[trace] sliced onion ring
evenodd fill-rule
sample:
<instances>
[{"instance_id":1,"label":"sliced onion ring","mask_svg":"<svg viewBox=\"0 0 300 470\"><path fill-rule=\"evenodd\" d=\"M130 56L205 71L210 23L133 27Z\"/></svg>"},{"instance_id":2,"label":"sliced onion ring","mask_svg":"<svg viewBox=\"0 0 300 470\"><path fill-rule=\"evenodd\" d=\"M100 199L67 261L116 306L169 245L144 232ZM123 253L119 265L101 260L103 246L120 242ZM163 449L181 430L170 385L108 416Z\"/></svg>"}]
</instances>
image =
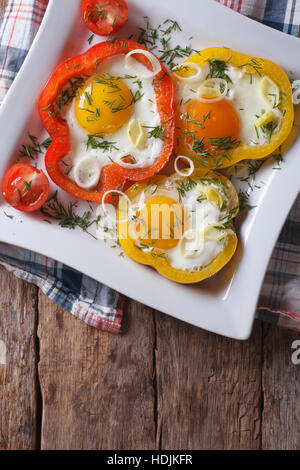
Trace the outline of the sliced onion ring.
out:
<instances>
[{"instance_id":1,"label":"sliced onion ring","mask_svg":"<svg viewBox=\"0 0 300 470\"><path fill-rule=\"evenodd\" d=\"M157 75L161 70L161 65L158 59L150 52L143 49L135 49L126 54L125 59L125 63L126 67L134 71L141 78L151 78ZM147 72L141 73L141 71L137 69L135 62L137 62L131 56L135 54L141 54L145 56L150 62L152 66L153 70L153 71L148 70Z\"/></svg>"},{"instance_id":2,"label":"sliced onion ring","mask_svg":"<svg viewBox=\"0 0 300 470\"><path fill-rule=\"evenodd\" d=\"M227 94L228 88L228 84L226 80L218 78L210 78L201 83L200 88L204 86L209 85L212 81L220 85L224 85L224 89L222 93L220 91L220 95L218 97L209 99L204 98L198 95L197 98L200 101L206 103L210 103L219 101L223 99Z\"/></svg>"},{"instance_id":3,"label":"sliced onion ring","mask_svg":"<svg viewBox=\"0 0 300 470\"><path fill-rule=\"evenodd\" d=\"M130 157L130 155L124 154L125 155L121 155L115 162L116 163L122 167L127 168L139 168L140 164L139 162L134 163L130 163L122 161L122 158L129 157Z\"/></svg>"},{"instance_id":4,"label":"sliced onion ring","mask_svg":"<svg viewBox=\"0 0 300 470\"><path fill-rule=\"evenodd\" d=\"M198 64L191 62L185 62L180 65L172 69L172 73L180 80L185 81L192 81L200 78L202 74L202 70L200 66ZM190 66L196 70L196 73L193 75L185 77L177 74L176 72L176 68L179 72L181 67L185 67L186 66Z\"/></svg>"},{"instance_id":5,"label":"sliced onion ring","mask_svg":"<svg viewBox=\"0 0 300 470\"><path fill-rule=\"evenodd\" d=\"M107 194L115 193L125 197L128 202L129 206L128 215L132 210L132 204L128 196L123 192L119 190L113 189L114 190L109 190L104 193L101 201L102 209L107 218L113 222L117 224L117 223L121 223L125 222L130 221L130 218L127 217L126 219L118 220L113 219L109 213L107 212L106 207L105 198Z\"/></svg>"},{"instance_id":6,"label":"sliced onion ring","mask_svg":"<svg viewBox=\"0 0 300 470\"><path fill-rule=\"evenodd\" d=\"M203 240L204 241L202 233L192 229L188 229L183 235L179 242L179 250L183 257L186 258L193 258L203 251L204 245ZM184 245L184 240L190 241L194 240L192 239L196 240L196 247L198 244L199 248L197 248L185 251L184 248L183 243ZM199 241L202 241L202 245L199 245Z\"/></svg>"},{"instance_id":7,"label":"sliced onion ring","mask_svg":"<svg viewBox=\"0 0 300 470\"><path fill-rule=\"evenodd\" d=\"M194 171L194 164L192 160L188 157L184 156L177 156L174 162L174 168L177 174L181 176L184 176L189 177ZM180 159L184 160L188 162L190 166L190 169L186 172L178 169L177 163L179 159Z\"/></svg>"},{"instance_id":8,"label":"sliced onion ring","mask_svg":"<svg viewBox=\"0 0 300 470\"><path fill-rule=\"evenodd\" d=\"M294 104L296 105L300 103L300 80L296 79L298 80L293 80L292 85L292 90L294 90L292 95L293 103Z\"/></svg>"},{"instance_id":9,"label":"sliced onion ring","mask_svg":"<svg viewBox=\"0 0 300 470\"><path fill-rule=\"evenodd\" d=\"M96 158L92 157L86 157L78 162L74 167L74 180L78 186L84 189L90 189L94 187L98 184L100 176L101 170L100 164ZM86 177L84 181L82 177L85 174ZM89 172L89 167L90 169L90 175Z\"/></svg>"}]
</instances>

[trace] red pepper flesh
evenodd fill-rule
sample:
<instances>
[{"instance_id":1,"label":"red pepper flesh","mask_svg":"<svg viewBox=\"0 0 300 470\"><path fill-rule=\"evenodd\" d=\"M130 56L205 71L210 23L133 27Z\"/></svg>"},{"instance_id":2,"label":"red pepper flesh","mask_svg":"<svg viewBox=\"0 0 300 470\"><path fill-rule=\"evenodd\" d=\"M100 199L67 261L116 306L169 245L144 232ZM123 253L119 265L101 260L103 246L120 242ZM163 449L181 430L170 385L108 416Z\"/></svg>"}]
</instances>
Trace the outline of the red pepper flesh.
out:
<instances>
[{"instance_id":1,"label":"red pepper flesh","mask_svg":"<svg viewBox=\"0 0 300 470\"><path fill-rule=\"evenodd\" d=\"M110 57L121 54L125 55L129 52L136 49L147 49L134 41L117 39L97 44L81 55L65 60L55 69L40 96L38 104L39 114L44 126L50 135L52 142L45 155L46 168L52 180L60 187L77 198L101 203L104 192L109 190L122 188L126 181L139 181L150 177L160 171L167 162L172 152L174 136L173 87L172 80L165 66L161 64L161 70L152 81L156 97L157 108L161 119L165 136L161 153L153 165L145 168L125 168L115 163L110 164L102 168L99 184L96 188L89 190L81 188L71 179L60 170L60 160L69 153L71 148L69 128L67 122L55 114L55 103L58 98L71 79L82 76L87 78L97 74L102 61ZM150 69L150 63L144 55L138 53L135 58ZM106 202L111 196L107 195Z\"/></svg>"}]
</instances>

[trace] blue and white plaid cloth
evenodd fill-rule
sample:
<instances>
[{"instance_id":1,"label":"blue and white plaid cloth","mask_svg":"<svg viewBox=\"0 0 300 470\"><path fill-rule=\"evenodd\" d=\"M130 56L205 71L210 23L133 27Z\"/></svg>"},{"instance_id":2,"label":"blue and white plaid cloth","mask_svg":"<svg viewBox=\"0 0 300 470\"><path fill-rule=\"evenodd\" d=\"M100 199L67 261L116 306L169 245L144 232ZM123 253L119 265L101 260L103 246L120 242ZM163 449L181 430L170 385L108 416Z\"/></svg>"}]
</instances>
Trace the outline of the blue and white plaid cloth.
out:
<instances>
[{"instance_id":1,"label":"blue and white plaid cloth","mask_svg":"<svg viewBox=\"0 0 300 470\"><path fill-rule=\"evenodd\" d=\"M0 244L0 263L17 276L40 287L46 295L64 308L90 325L113 332L119 332L121 325L124 297L113 290L78 272L58 262L26 250L8 245ZM299 197L292 209L275 247L262 288L257 315L261 319L300 331L300 292L299 288L300 268L300 200ZM9 0L5 13L0 24L0 103L4 97L23 62L45 12L49 0ZM216 0L241 13L287 33L300 37L300 0Z\"/></svg>"}]
</instances>

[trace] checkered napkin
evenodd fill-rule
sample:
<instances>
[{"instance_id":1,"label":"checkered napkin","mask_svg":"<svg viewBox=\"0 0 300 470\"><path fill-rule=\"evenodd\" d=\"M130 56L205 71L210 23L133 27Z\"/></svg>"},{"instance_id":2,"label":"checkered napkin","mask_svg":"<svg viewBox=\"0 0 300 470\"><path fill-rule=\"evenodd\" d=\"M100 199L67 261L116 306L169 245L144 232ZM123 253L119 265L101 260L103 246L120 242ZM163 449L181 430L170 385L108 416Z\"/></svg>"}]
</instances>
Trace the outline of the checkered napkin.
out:
<instances>
[{"instance_id":1,"label":"checkered napkin","mask_svg":"<svg viewBox=\"0 0 300 470\"><path fill-rule=\"evenodd\" d=\"M30 251L0 243L0 263L8 270L13 272L16 276L40 287L46 295L74 315L80 318L90 325L112 332L119 332L121 325L124 297L113 290L78 272L56 261ZM297 284L300 277L300 243L299 234L300 212L300 198L295 204L280 235L271 259L263 286L259 303L258 318L291 328L300 330L300 292ZM5 13L0 24L0 102L2 101L26 55L45 12L49 0L9 0ZM249 16L290 34L300 36L300 0L216 0L221 3Z\"/></svg>"}]
</instances>

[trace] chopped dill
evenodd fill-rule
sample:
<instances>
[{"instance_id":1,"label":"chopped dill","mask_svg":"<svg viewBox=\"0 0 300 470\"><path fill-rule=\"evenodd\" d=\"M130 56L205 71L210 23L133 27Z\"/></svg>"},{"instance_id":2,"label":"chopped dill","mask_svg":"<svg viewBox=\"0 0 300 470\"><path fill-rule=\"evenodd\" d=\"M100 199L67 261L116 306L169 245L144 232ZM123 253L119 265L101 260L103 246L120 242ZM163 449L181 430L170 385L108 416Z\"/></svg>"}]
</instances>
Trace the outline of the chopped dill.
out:
<instances>
[{"instance_id":1,"label":"chopped dill","mask_svg":"<svg viewBox=\"0 0 300 470\"><path fill-rule=\"evenodd\" d=\"M190 45L183 47L179 45L172 47L170 44L172 33L176 31L181 32L181 28L178 22L171 19L167 19L161 24L156 27L151 27L149 19L146 15L144 18L144 26L139 28L139 34L137 41L151 51L157 50L155 51L160 54L158 58L172 68L176 67L177 65L175 61L178 59L182 60L183 58L188 57L194 52L198 52L193 49Z\"/></svg>"},{"instance_id":2,"label":"chopped dill","mask_svg":"<svg viewBox=\"0 0 300 470\"><path fill-rule=\"evenodd\" d=\"M59 225L64 228L73 229L78 227L82 230L90 235L95 238L88 230L92 225L98 222L98 218L92 218L92 210L85 211L82 215L77 214L75 211L77 204L75 201L74 203L70 202L66 208L58 199L58 191L56 191L47 201L40 209L41 213L48 218L53 219L59 221Z\"/></svg>"},{"instance_id":3,"label":"chopped dill","mask_svg":"<svg viewBox=\"0 0 300 470\"><path fill-rule=\"evenodd\" d=\"M199 139L195 139L195 132L191 131L185 131L184 135L188 137L190 141L191 150L197 154L195 158L201 165L206 166L208 165L208 158L212 159L214 164L214 169L221 167L223 159L230 160L231 158L229 151L235 149L240 145L240 141L234 138L232 135L224 137L219 138L219 137L214 138L212 137L205 141L204 136Z\"/></svg>"},{"instance_id":4,"label":"chopped dill","mask_svg":"<svg viewBox=\"0 0 300 470\"><path fill-rule=\"evenodd\" d=\"M25 187L24 190L27 189L29 191L31 189L32 181L27 182L26 180L23 180L23 183Z\"/></svg>"},{"instance_id":5,"label":"chopped dill","mask_svg":"<svg viewBox=\"0 0 300 470\"><path fill-rule=\"evenodd\" d=\"M163 140L166 136L165 130L164 130L162 125L157 125L159 126L143 126L144 128L151 129L148 133L149 137L158 138Z\"/></svg>"},{"instance_id":6,"label":"chopped dill","mask_svg":"<svg viewBox=\"0 0 300 470\"><path fill-rule=\"evenodd\" d=\"M193 188L197 186L197 182L193 180L190 178L189 177L187 181L182 181L178 184L176 188L178 193L179 201L180 202L182 202L182 198L186 195L186 193L193 189Z\"/></svg>"},{"instance_id":7,"label":"chopped dill","mask_svg":"<svg viewBox=\"0 0 300 470\"><path fill-rule=\"evenodd\" d=\"M90 94L91 93L85 92L84 93L86 101L88 104L88 105L92 105L92 98Z\"/></svg>"},{"instance_id":8,"label":"chopped dill","mask_svg":"<svg viewBox=\"0 0 300 470\"><path fill-rule=\"evenodd\" d=\"M12 219L15 217L12 215L8 214L4 211L3 211L6 217L10 218L8 219Z\"/></svg>"},{"instance_id":9,"label":"chopped dill","mask_svg":"<svg viewBox=\"0 0 300 470\"><path fill-rule=\"evenodd\" d=\"M101 134L89 134L86 144L87 151L89 148L94 149L100 149L105 151L112 152L112 150L120 150L115 146L116 142L114 142L108 141L103 139L103 135Z\"/></svg>"},{"instance_id":10,"label":"chopped dill","mask_svg":"<svg viewBox=\"0 0 300 470\"><path fill-rule=\"evenodd\" d=\"M93 34L88 38L88 41L87 39L89 46L93 40L95 35Z\"/></svg>"},{"instance_id":11,"label":"chopped dill","mask_svg":"<svg viewBox=\"0 0 300 470\"><path fill-rule=\"evenodd\" d=\"M103 8L109 4L108 0L101 5L98 3L95 4L93 8L88 8L85 13L84 18L86 21L89 20L93 21L106 20L107 18L107 9Z\"/></svg>"},{"instance_id":12,"label":"chopped dill","mask_svg":"<svg viewBox=\"0 0 300 470\"><path fill-rule=\"evenodd\" d=\"M250 205L248 201L249 201L250 194L249 190L247 191L240 189L238 193L239 203L239 209L242 210L244 209L251 210L257 206L254 205Z\"/></svg>"},{"instance_id":13,"label":"chopped dill","mask_svg":"<svg viewBox=\"0 0 300 470\"><path fill-rule=\"evenodd\" d=\"M28 136L31 142L30 144L24 144L22 145L17 158L16 161L19 161L21 158L26 157L33 160L40 154L43 153L43 149L47 149L50 145L51 143L51 139L50 137L46 139L41 143L40 144L36 136L31 135L28 131Z\"/></svg>"},{"instance_id":14,"label":"chopped dill","mask_svg":"<svg viewBox=\"0 0 300 470\"><path fill-rule=\"evenodd\" d=\"M56 104L57 108L60 109L68 104L75 98L79 88L81 88L85 81L85 77L79 76L73 78L69 80L68 84L62 91L55 104Z\"/></svg>"},{"instance_id":15,"label":"chopped dill","mask_svg":"<svg viewBox=\"0 0 300 470\"><path fill-rule=\"evenodd\" d=\"M50 146L52 142L52 139L50 137L46 138L41 144L41 148L42 147L47 150Z\"/></svg>"},{"instance_id":16,"label":"chopped dill","mask_svg":"<svg viewBox=\"0 0 300 470\"><path fill-rule=\"evenodd\" d=\"M209 72L206 78L220 78L225 80L230 83L232 83L231 79L226 72L227 68L227 65L231 58L231 57L226 61L222 60L215 58L217 59L212 59L208 60L209 66Z\"/></svg>"},{"instance_id":17,"label":"chopped dill","mask_svg":"<svg viewBox=\"0 0 300 470\"><path fill-rule=\"evenodd\" d=\"M247 66L253 68L258 75L261 76L261 72L259 71L263 70L263 66L257 59L253 58L251 58L249 62L238 66L238 68L242 68ZM251 74L250 75L251 77Z\"/></svg>"}]
</instances>

